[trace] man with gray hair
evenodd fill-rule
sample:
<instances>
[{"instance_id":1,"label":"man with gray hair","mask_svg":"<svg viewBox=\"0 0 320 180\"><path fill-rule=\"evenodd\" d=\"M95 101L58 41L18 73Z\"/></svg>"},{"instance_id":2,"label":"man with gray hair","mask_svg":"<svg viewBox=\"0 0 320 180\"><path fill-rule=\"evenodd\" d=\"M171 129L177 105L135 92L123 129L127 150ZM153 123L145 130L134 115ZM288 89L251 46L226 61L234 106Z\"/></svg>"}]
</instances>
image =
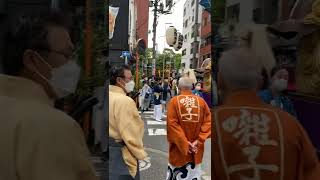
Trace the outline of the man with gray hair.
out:
<instances>
[{"instance_id":1,"label":"man with gray hair","mask_svg":"<svg viewBox=\"0 0 320 180\"><path fill-rule=\"evenodd\" d=\"M293 116L281 110L264 103L257 95L258 84L263 64L251 50L246 48L238 48L225 52L220 60L218 77L220 90L223 92L223 105L215 109L213 118L215 123L213 137L212 149L213 163L212 169L213 179L228 179L232 180L249 179L256 179L267 180L271 179L288 180L296 179L300 180L304 179L313 180L320 178L319 162L316 155L316 150L311 143L304 129Z\"/></svg>"},{"instance_id":2,"label":"man with gray hair","mask_svg":"<svg viewBox=\"0 0 320 180\"><path fill-rule=\"evenodd\" d=\"M186 180L201 179L201 164L204 152L204 142L211 134L211 113L209 108L205 101L200 97L192 94L193 80L187 77L182 77L179 81L179 85L180 95L173 97L168 104L167 119L167 137L169 144L169 162L167 176L167 180L172 180L179 179L179 177L185 177Z\"/></svg>"}]
</instances>

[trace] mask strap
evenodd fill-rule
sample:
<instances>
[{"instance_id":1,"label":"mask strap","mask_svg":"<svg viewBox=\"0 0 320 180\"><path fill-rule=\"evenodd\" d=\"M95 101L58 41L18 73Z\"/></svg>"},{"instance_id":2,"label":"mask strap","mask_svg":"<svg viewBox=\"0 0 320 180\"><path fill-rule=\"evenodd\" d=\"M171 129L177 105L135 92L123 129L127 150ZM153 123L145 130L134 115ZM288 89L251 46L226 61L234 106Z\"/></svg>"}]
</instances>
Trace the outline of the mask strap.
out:
<instances>
[{"instance_id":1,"label":"mask strap","mask_svg":"<svg viewBox=\"0 0 320 180\"><path fill-rule=\"evenodd\" d=\"M40 57L40 60L46 64L47 66L48 64L48 67L52 70L53 69L51 65L44 60L44 59L38 52L34 51L36 55L36 57L37 55L39 59ZM47 82L50 84L50 81L44 76L35 68L34 72Z\"/></svg>"},{"instance_id":2,"label":"mask strap","mask_svg":"<svg viewBox=\"0 0 320 180\"><path fill-rule=\"evenodd\" d=\"M125 89L125 85L122 85L118 83L121 87ZM124 83L125 81L120 77L117 77L120 78ZM126 84L127 83L125 83L125 84Z\"/></svg>"},{"instance_id":3,"label":"mask strap","mask_svg":"<svg viewBox=\"0 0 320 180\"><path fill-rule=\"evenodd\" d=\"M44 59L38 52L34 51L37 57L48 66L51 70L54 69L48 62L44 60Z\"/></svg>"}]
</instances>

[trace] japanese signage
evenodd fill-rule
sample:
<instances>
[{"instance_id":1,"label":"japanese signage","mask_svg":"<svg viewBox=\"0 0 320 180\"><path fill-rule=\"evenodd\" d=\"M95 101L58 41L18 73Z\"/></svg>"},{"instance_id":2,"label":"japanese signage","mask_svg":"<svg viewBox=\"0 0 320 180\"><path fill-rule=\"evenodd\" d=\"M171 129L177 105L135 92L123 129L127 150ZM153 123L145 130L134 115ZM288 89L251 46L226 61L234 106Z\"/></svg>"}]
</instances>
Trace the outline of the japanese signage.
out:
<instances>
[{"instance_id":1,"label":"japanese signage","mask_svg":"<svg viewBox=\"0 0 320 180\"><path fill-rule=\"evenodd\" d=\"M112 39L113 37L114 29L116 21L116 17L117 17L119 11L119 7L113 7L109 6L109 39Z\"/></svg>"},{"instance_id":2,"label":"japanese signage","mask_svg":"<svg viewBox=\"0 0 320 180\"><path fill-rule=\"evenodd\" d=\"M200 109L199 100L197 97L193 96L178 96L178 102L180 117L182 117L182 121L197 122L199 122L200 116Z\"/></svg>"},{"instance_id":3,"label":"japanese signage","mask_svg":"<svg viewBox=\"0 0 320 180\"><path fill-rule=\"evenodd\" d=\"M241 179L260 180L262 176L260 175L267 173L271 173L275 175L273 180L281 180L283 173L283 162L284 150L282 129L280 121L277 115L273 112L259 108L222 108L217 112L216 116L219 120L216 125L217 125L218 140L219 148L224 166L225 172L228 178L228 179L239 178ZM231 154L237 154L237 158L231 158L224 154L226 153ZM230 144L234 144L231 148L228 144L222 142L233 142ZM270 123L273 121L277 121L277 123Z\"/></svg>"}]
</instances>

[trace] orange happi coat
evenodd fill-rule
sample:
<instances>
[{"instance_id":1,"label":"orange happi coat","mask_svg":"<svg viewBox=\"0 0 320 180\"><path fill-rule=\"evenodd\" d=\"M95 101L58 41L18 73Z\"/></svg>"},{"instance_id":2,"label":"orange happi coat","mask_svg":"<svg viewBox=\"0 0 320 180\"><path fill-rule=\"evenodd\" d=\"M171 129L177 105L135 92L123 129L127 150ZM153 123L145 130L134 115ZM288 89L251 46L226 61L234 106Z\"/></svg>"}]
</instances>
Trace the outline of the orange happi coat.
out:
<instances>
[{"instance_id":1,"label":"orange happi coat","mask_svg":"<svg viewBox=\"0 0 320 180\"><path fill-rule=\"evenodd\" d=\"M189 162L193 162L196 164L201 164L204 151L204 143L207 138L211 135L211 113L209 108L205 101L199 96L193 95L191 91L182 91L181 95L173 97L168 105L167 126L167 130L168 134L167 136L169 144L169 161L171 165L178 167L182 166ZM189 146L188 141L192 143L196 140L200 142L197 154L192 154L188 153Z\"/></svg>"},{"instance_id":2,"label":"orange happi coat","mask_svg":"<svg viewBox=\"0 0 320 180\"><path fill-rule=\"evenodd\" d=\"M224 180L256 179L265 180L316 180L320 178L319 163L316 155L316 151L303 128L295 118L289 114L264 103L258 98L255 92L245 91L239 91L228 96L223 106L219 107L213 111L213 120L215 124L212 136L213 141L212 146L212 169L213 179Z\"/></svg>"}]
</instances>

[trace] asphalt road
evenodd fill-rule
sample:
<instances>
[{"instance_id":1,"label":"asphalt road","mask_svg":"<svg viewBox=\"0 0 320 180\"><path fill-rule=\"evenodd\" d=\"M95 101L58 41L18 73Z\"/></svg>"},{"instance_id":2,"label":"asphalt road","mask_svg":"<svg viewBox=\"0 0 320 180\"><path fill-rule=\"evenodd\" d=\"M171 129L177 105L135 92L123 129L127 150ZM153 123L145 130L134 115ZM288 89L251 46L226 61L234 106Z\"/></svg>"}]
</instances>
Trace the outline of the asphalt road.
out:
<instances>
[{"instance_id":1,"label":"asphalt road","mask_svg":"<svg viewBox=\"0 0 320 180\"><path fill-rule=\"evenodd\" d=\"M168 159L168 146L166 134L167 134L166 125L166 117L163 118L162 122L158 122L153 119L153 110L145 112L140 115L144 121L145 125L145 129L144 140L143 140L145 148L150 158L146 161L141 161L140 164L141 180L165 180L167 171ZM202 165L203 175L202 179L211 179L211 139L207 139L205 146L205 152Z\"/></svg>"},{"instance_id":2,"label":"asphalt road","mask_svg":"<svg viewBox=\"0 0 320 180\"><path fill-rule=\"evenodd\" d=\"M145 130L143 142L144 142L144 146L149 156L149 158L145 161L140 161L140 174L141 180L166 180L167 167L168 163L168 146L166 134L167 134L166 125L166 117L163 118L162 122L158 122L153 119L153 110L146 112L144 112L141 116L145 124ZM208 139L205 144L205 151L202 164L203 175L202 178L204 180L211 180L211 139ZM108 165L102 159L102 154L92 154L91 159L95 167L96 171L96 175L103 180L108 179Z\"/></svg>"}]
</instances>

